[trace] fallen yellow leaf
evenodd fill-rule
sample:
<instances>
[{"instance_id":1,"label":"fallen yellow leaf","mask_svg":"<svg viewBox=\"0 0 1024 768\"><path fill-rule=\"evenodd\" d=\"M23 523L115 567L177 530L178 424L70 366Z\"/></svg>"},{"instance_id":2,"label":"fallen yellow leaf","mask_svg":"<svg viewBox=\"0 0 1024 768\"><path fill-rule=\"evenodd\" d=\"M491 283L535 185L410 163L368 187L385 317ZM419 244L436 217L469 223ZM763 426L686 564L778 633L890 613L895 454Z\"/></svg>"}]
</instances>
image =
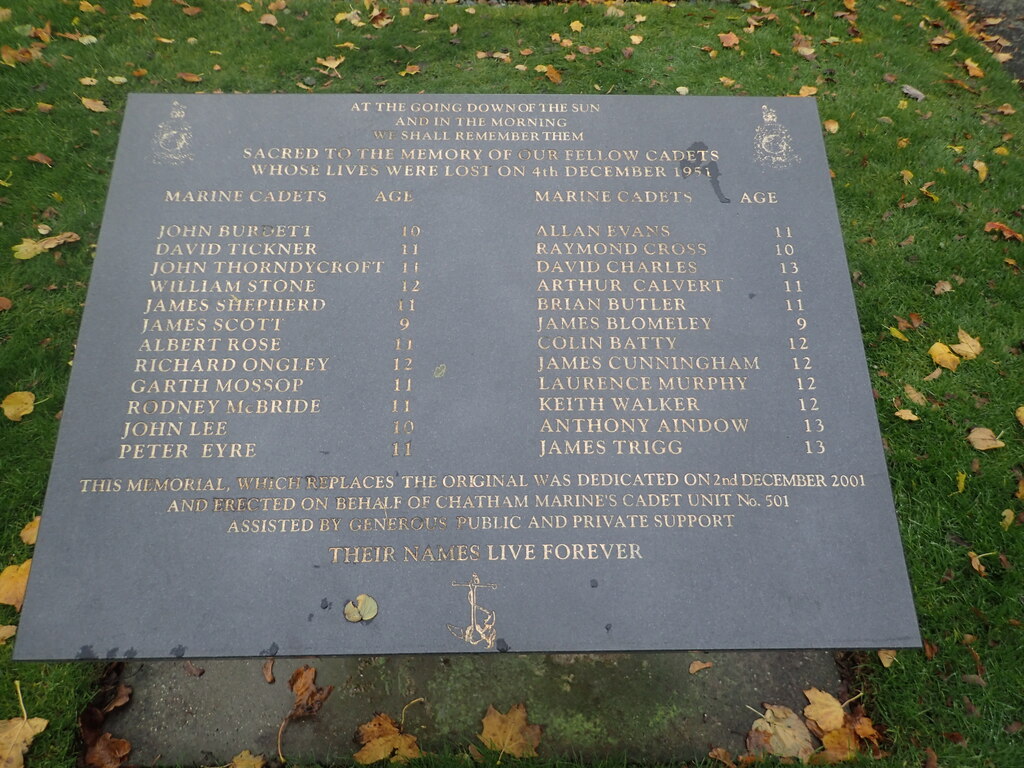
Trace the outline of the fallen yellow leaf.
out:
<instances>
[{"instance_id":1,"label":"fallen yellow leaf","mask_svg":"<svg viewBox=\"0 0 1024 768\"><path fill-rule=\"evenodd\" d=\"M803 710L804 717L814 721L822 731L832 731L842 728L846 714L841 704L832 694L813 687L802 691L810 703Z\"/></svg>"},{"instance_id":2,"label":"fallen yellow leaf","mask_svg":"<svg viewBox=\"0 0 1024 768\"><path fill-rule=\"evenodd\" d=\"M920 418L909 409L900 409L895 412L895 416L903 420L908 421L916 421Z\"/></svg>"},{"instance_id":3,"label":"fallen yellow leaf","mask_svg":"<svg viewBox=\"0 0 1024 768\"><path fill-rule=\"evenodd\" d=\"M15 391L6 396L0 404L4 414L11 421L21 421L22 417L32 412L34 408L35 396L33 393L25 391Z\"/></svg>"},{"instance_id":4,"label":"fallen yellow leaf","mask_svg":"<svg viewBox=\"0 0 1024 768\"><path fill-rule=\"evenodd\" d=\"M964 60L964 65L970 77L981 78L985 76L984 72L976 62L969 58Z\"/></svg>"},{"instance_id":5,"label":"fallen yellow leaf","mask_svg":"<svg viewBox=\"0 0 1024 768\"><path fill-rule=\"evenodd\" d=\"M896 659L897 651L892 649L880 649L878 652L878 657L884 668L890 668Z\"/></svg>"},{"instance_id":6,"label":"fallen yellow leaf","mask_svg":"<svg viewBox=\"0 0 1024 768\"><path fill-rule=\"evenodd\" d=\"M925 396L909 384L904 384L904 391L908 398L914 403L922 406L927 405L928 402Z\"/></svg>"},{"instance_id":7,"label":"fallen yellow leaf","mask_svg":"<svg viewBox=\"0 0 1024 768\"><path fill-rule=\"evenodd\" d=\"M956 480L957 480L957 493L963 493L965 489L967 475L963 472L958 472Z\"/></svg>"},{"instance_id":8,"label":"fallen yellow leaf","mask_svg":"<svg viewBox=\"0 0 1024 768\"><path fill-rule=\"evenodd\" d=\"M249 750L246 750L234 756L229 764L228 768L264 768L266 764L266 759L261 755L253 755Z\"/></svg>"},{"instance_id":9,"label":"fallen yellow leaf","mask_svg":"<svg viewBox=\"0 0 1024 768\"><path fill-rule=\"evenodd\" d=\"M31 521L24 526L19 535L22 541L27 545L33 545L36 543L39 524L41 519L39 515L36 515Z\"/></svg>"},{"instance_id":10,"label":"fallen yellow leaf","mask_svg":"<svg viewBox=\"0 0 1024 768\"><path fill-rule=\"evenodd\" d=\"M834 134L838 132L839 128L839 124L836 120L832 119L828 119L823 122L823 125L826 131L830 134Z\"/></svg>"},{"instance_id":11,"label":"fallen yellow leaf","mask_svg":"<svg viewBox=\"0 0 1024 768\"><path fill-rule=\"evenodd\" d=\"M356 737L362 747L353 757L356 762L363 765L369 765L386 759L395 763L402 763L422 756L415 735L402 733L399 726L391 717L384 713L378 713L372 720L359 726Z\"/></svg>"},{"instance_id":12,"label":"fallen yellow leaf","mask_svg":"<svg viewBox=\"0 0 1024 768\"><path fill-rule=\"evenodd\" d=\"M536 749L540 741L542 730L541 726L528 723L528 717L525 705L520 703L510 708L504 715L490 705L482 721L482 732L476 736L489 749L516 757L537 757Z\"/></svg>"},{"instance_id":13,"label":"fallen yellow leaf","mask_svg":"<svg viewBox=\"0 0 1024 768\"><path fill-rule=\"evenodd\" d=\"M951 349L954 353L967 360L974 359L984 350L980 342L980 338L973 338L962 329L958 329L958 337L961 343L953 345Z\"/></svg>"},{"instance_id":14,"label":"fallen yellow leaf","mask_svg":"<svg viewBox=\"0 0 1024 768\"><path fill-rule=\"evenodd\" d=\"M978 160L974 160L971 166L977 171L979 179L979 183L983 183L986 179L988 175L988 166L984 161Z\"/></svg>"},{"instance_id":15,"label":"fallen yellow leaf","mask_svg":"<svg viewBox=\"0 0 1024 768\"><path fill-rule=\"evenodd\" d=\"M0 645L3 645L5 642L16 634L17 626L15 625L2 625L0 628ZM6 764L6 762L0 754L0 764Z\"/></svg>"},{"instance_id":16,"label":"fallen yellow leaf","mask_svg":"<svg viewBox=\"0 0 1024 768\"><path fill-rule=\"evenodd\" d=\"M355 601L348 601L344 607L343 611L345 619L351 622L370 621L378 614L378 604L371 596L364 594L359 594Z\"/></svg>"},{"instance_id":17,"label":"fallen yellow leaf","mask_svg":"<svg viewBox=\"0 0 1024 768\"><path fill-rule=\"evenodd\" d=\"M24 756L35 737L47 727L48 721L42 718L28 718L21 697L20 686L17 680L15 683L23 716L0 722L0 764L5 768L22 768L24 761Z\"/></svg>"},{"instance_id":18,"label":"fallen yellow leaf","mask_svg":"<svg viewBox=\"0 0 1024 768\"><path fill-rule=\"evenodd\" d=\"M100 113L109 111L107 105L101 100L82 97L81 101L84 106L91 111Z\"/></svg>"},{"instance_id":19,"label":"fallen yellow leaf","mask_svg":"<svg viewBox=\"0 0 1024 768\"><path fill-rule=\"evenodd\" d=\"M1005 443L999 439L991 429L983 427L976 427L970 431L967 437L968 442L975 448L982 451L997 449L1005 446Z\"/></svg>"},{"instance_id":20,"label":"fallen yellow leaf","mask_svg":"<svg viewBox=\"0 0 1024 768\"><path fill-rule=\"evenodd\" d=\"M1001 514L1001 518L1000 527L1007 532L1012 525L1016 517L1012 509L1004 509Z\"/></svg>"},{"instance_id":21,"label":"fallen yellow leaf","mask_svg":"<svg viewBox=\"0 0 1024 768\"><path fill-rule=\"evenodd\" d=\"M691 662L688 668L689 674L693 675L703 670L713 667L713 662L707 661L696 660Z\"/></svg>"},{"instance_id":22,"label":"fallen yellow leaf","mask_svg":"<svg viewBox=\"0 0 1024 768\"><path fill-rule=\"evenodd\" d=\"M21 564L8 566L0 574L0 603L11 605L20 612L24 600L26 587L32 561L31 557Z\"/></svg>"},{"instance_id":23,"label":"fallen yellow leaf","mask_svg":"<svg viewBox=\"0 0 1024 768\"><path fill-rule=\"evenodd\" d=\"M909 342L909 340L901 331L894 327L889 327L888 329L891 335L895 338L905 342Z\"/></svg>"},{"instance_id":24,"label":"fallen yellow leaf","mask_svg":"<svg viewBox=\"0 0 1024 768\"><path fill-rule=\"evenodd\" d=\"M1024 406L1019 406L1015 411L1015 416L1020 424L1024 427Z\"/></svg>"},{"instance_id":25,"label":"fallen yellow leaf","mask_svg":"<svg viewBox=\"0 0 1024 768\"><path fill-rule=\"evenodd\" d=\"M584 24L580 20L575 20L570 23L570 29L574 32L578 33L583 30Z\"/></svg>"},{"instance_id":26,"label":"fallen yellow leaf","mask_svg":"<svg viewBox=\"0 0 1024 768\"><path fill-rule=\"evenodd\" d=\"M948 346L940 342L936 342L929 348L928 353L935 364L952 371L956 370L960 362L960 358L955 355Z\"/></svg>"}]
</instances>

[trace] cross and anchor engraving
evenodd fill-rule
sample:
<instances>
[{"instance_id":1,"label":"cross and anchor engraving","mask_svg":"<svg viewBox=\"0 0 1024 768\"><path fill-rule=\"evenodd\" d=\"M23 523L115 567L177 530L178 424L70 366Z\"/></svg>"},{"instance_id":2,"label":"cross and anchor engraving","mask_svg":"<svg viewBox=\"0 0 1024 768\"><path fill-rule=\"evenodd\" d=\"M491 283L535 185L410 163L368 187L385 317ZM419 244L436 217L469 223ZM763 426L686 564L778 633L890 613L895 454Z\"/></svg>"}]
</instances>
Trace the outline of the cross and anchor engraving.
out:
<instances>
[{"instance_id":1,"label":"cross and anchor engraving","mask_svg":"<svg viewBox=\"0 0 1024 768\"><path fill-rule=\"evenodd\" d=\"M467 597L470 608L470 617L468 625L464 627L459 627L448 623L447 627L454 636L472 645L478 645L483 642L486 648L493 650L496 640L495 620L496 616L495 612L480 605L477 601L477 590L482 588L497 589L498 585L481 583L479 576L475 572L468 583L451 582L453 587L465 587L469 589Z\"/></svg>"}]
</instances>

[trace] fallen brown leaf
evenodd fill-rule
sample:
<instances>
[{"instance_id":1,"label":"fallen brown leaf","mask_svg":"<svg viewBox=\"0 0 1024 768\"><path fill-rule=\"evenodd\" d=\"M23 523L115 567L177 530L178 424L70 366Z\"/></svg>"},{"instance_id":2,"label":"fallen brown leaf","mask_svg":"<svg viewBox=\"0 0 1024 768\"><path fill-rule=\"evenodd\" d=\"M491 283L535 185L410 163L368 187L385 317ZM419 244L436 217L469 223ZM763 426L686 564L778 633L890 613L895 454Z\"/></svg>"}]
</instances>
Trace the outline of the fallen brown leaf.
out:
<instances>
[{"instance_id":1,"label":"fallen brown leaf","mask_svg":"<svg viewBox=\"0 0 1024 768\"><path fill-rule=\"evenodd\" d=\"M304 665L293 672L288 684L294 695L294 702L291 710L283 720L279 728L277 742L279 759L282 765L285 761L282 751L282 739L287 723L294 719L313 716L318 714L323 705L333 690L333 686L322 688L315 685L316 669L308 665Z\"/></svg>"},{"instance_id":2,"label":"fallen brown leaf","mask_svg":"<svg viewBox=\"0 0 1024 768\"><path fill-rule=\"evenodd\" d=\"M1005 443L999 439L991 429L983 427L976 427L968 434L967 439L972 446L978 450L986 451L1004 447Z\"/></svg>"},{"instance_id":3,"label":"fallen brown leaf","mask_svg":"<svg viewBox=\"0 0 1024 768\"><path fill-rule=\"evenodd\" d=\"M23 604L28 577L31 567L32 559L30 558L21 564L8 566L0 574L0 603L11 605L20 612Z\"/></svg>"},{"instance_id":4,"label":"fallen brown leaf","mask_svg":"<svg viewBox=\"0 0 1024 768\"><path fill-rule=\"evenodd\" d=\"M536 749L539 745L542 733L542 726L535 724L529 724L526 708L522 702L511 707L504 715L490 705L482 721L482 731L476 736L487 748L516 757L537 757Z\"/></svg>"},{"instance_id":5,"label":"fallen brown leaf","mask_svg":"<svg viewBox=\"0 0 1024 768\"><path fill-rule=\"evenodd\" d=\"M714 666L713 662L709 661L696 660L691 662L688 669L689 674L693 675L699 672Z\"/></svg>"},{"instance_id":6,"label":"fallen brown leaf","mask_svg":"<svg viewBox=\"0 0 1024 768\"><path fill-rule=\"evenodd\" d=\"M356 739L363 746L352 758L361 765L368 765L385 759L399 764L422 756L415 736L403 733L397 723L386 713L378 713L372 720L359 726Z\"/></svg>"}]
</instances>

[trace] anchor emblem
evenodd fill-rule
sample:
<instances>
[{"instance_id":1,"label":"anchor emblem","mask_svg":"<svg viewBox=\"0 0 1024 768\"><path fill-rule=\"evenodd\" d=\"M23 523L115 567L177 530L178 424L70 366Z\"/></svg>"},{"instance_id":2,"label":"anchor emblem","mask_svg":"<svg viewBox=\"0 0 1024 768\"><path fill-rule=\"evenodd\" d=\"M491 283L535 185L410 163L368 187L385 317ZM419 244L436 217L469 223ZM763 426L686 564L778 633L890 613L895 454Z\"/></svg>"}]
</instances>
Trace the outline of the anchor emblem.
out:
<instances>
[{"instance_id":1,"label":"anchor emblem","mask_svg":"<svg viewBox=\"0 0 1024 768\"><path fill-rule=\"evenodd\" d=\"M464 587L469 589L467 597L470 608L470 616L468 625L464 627L459 627L449 623L447 627L452 635L472 645L478 645L484 642L486 649L493 649L496 641L495 619L496 613L480 605L477 601L477 590L482 588L497 589L498 584L482 584L479 577L475 572L468 583L452 582L452 587Z\"/></svg>"}]
</instances>

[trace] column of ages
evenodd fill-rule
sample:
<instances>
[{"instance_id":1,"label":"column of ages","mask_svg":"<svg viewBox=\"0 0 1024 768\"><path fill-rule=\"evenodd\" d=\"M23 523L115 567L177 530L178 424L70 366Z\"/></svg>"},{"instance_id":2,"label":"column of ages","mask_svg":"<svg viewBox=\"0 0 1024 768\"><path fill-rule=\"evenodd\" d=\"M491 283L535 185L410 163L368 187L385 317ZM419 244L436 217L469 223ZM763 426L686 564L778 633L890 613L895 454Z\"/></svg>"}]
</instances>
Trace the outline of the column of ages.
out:
<instances>
[{"instance_id":1,"label":"column of ages","mask_svg":"<svg viewBox=\"0 0 1024 768\"><path fill-rule=\"evenodd\" d=\"M401 226L400 254L402 258L399 291L397 302L397 333L394 339L392 419L391 430L391 457L408 457L412 455L412 435L416 426L412 403L414 362L413 319L416 308L417 297L421 290L419 251L418 239L422 233L421 227L416 225Z\"/></svg>"},{"instance_id":2,"label":"column of ages","mask_svg":"<svg viewBox=\"0 0 1024 768\"><path fill-rule=\"evenodd\" d=\"M795 375L795 384L798 395L797 404L799 408L801 433L804 437L803 452L810 455L821 455L826 453L826 443L824 439L826 428L825 421L821 417L818 384L814 375L812 346L806 333L809 327L807 300L804 293L801 265L797 248L793 242L793 229L789 226L774 226L775 256L779 258L778 267L782 280L785 310L792 316L792 333L787 340L787 347L791 369Z\"/></svg>"}]
</instances>

